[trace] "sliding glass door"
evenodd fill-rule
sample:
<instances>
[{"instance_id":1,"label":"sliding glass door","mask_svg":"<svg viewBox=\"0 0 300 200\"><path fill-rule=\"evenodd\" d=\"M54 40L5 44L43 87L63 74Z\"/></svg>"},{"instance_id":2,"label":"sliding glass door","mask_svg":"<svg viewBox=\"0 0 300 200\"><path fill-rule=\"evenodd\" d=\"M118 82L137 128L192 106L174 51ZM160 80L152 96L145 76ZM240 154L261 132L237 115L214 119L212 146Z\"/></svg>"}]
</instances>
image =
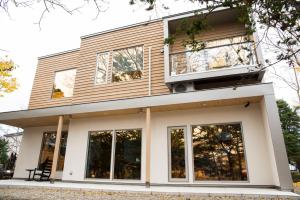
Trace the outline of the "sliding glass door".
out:
<instances>
[{"instance_id":1,"label":"sliding glass door","mask_svg":"<svg viewBox=\"0 0 300 200\"><path fill-rule=\"evenodd\" d=\"M91 131L89 133L89 143L87 161L86 174L86 178L112 179L125 179L140 180L141 176L141 149L142 129L122 129L120 130L113 130Z\"/></svg>"}]
</instances>

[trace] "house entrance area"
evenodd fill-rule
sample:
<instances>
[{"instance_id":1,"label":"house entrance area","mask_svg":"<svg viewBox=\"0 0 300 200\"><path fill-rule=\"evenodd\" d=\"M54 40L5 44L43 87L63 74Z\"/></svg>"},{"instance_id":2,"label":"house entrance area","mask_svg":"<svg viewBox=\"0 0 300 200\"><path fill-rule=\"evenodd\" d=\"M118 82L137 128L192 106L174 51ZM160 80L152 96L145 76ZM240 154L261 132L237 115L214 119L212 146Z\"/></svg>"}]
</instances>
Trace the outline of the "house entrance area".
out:
<instances>
[{"instance_id":1,"label":"house entrance area","mask_svg":"<svg viewBox=\"0 0 300 200\"><path fill-rule=\"evenodd\" d=\"M41 147L39 157L38 164L36 168L26 168L26 170L29 174L28 175L27 181L35 180L36 181L49 181L52 172L53 164L53 160L55 149L57 133L56 131L45 131L47 132L43 132L42 137ZM68 132L66 131L62 131L61 136L59 147L58 158L57 157L56 172L61 175L58 179L61 179L61 176L64 166L64 161L65 157L67 140Z\"/></svg>"},{"instance_id":2,"label":"house entrance area","mask_svg":"<svg viewBox=\"0 0 300 200\"><path fill-rule=\"evenodd\" d=\"M41 168L46 164L50 162L52 166L54 152L56 139L56 131L49 131L43 133L43 137L42 141L40 154L38 166ZM58 160L57 165L57 171L63 171L66 149L68 133L67 131L63 131L62 134L60 144Z\"/></svg>"}]
</instances>

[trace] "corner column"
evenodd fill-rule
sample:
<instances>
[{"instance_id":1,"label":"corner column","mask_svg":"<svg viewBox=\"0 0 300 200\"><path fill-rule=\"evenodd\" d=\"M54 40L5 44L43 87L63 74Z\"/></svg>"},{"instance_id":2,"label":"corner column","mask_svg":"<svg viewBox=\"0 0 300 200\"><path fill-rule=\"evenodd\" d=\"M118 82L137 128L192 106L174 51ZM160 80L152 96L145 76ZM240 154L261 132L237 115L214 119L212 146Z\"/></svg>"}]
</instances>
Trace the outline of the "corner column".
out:
<instances>
[{"instance_id":1,"label":"corner column","mask_svg":"<svg viewBox=\"0 0 300 200\"><path fill-rule=\"evenodd\" d=\"M274 94L267 94L269 95L264 95L264 99L262 101L263 117L264 115L265 127L268 135L267 137L270 152L274 162L273 163L275 166L274 170L277 175L277 180L275 180L279 186L281 190L285 190L292 191L293 189L291 174L289 168L289 164L284 141L282 130L281 128L279 115L275 97Z\"/></svg>"},{"instance_id":2,"label":"corner column","mask_svg":"<svg viewBox=\"0 0 300 200\"><path fill-rule=\"evenodd\" d=\"M149 107L147 108L146 109L146 170L145 179L146 187L150 187L150 171L151 163L150 165L151 143L151 111Z\"/></svg>"},{"instance_id":3,"label":"corner column","mask_svg":"<svg viewBox=\"0 0 300 200\"><path fill-rule=\"evenodd\" d=\"M56 174L57 165L59 153L60 147L61 136L63 125L63 116L59 116L58 123L57 131L56 136L55 146L54 150L52 166L51 170L50 181L52 183L54 183Z\"/></svg>"}]
</instances>

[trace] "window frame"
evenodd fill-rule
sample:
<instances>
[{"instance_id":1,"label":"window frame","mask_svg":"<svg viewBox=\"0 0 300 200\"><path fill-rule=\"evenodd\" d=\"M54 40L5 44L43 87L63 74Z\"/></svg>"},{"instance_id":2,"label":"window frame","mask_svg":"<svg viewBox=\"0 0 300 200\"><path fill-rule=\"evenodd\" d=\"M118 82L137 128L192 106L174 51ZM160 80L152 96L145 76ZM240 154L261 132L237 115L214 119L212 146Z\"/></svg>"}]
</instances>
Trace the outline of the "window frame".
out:
<instances>
[{"instance_id":1,"label":"window frame","mask_svg":"<svg viewBox=\"0 0 300 200\"><path fill-rule=\"evenodd\" d=\"M247 160L247 154L246 150L244 134L242 122L240 121L236 121L238 122L224 122L218 123L194 124L190 124L190 130L189 137L190 135L191 154L191 159L193 183L203 183L207 182L218 183L250 183L249 168ZM244 152L245 163L247 174L247 180L219 180L221 181L215 180L196 180L195 176L194 157L193 139L192 132L193 131L192 128L194 126L200 126L219 125L228 125L231 124L239 124L241 128L242 144L243 142Z\"/></svg>"},{"instance_id":2,"label":"window frame","mask_svg":"<svg viewBox=\"0 0 300 200\"><path fill-rule=\"evenodd\" d=\"M144 44L142 44L138 45L130 46L126 47L117 49L113 49L111 54L113 55L111 57L112 61L111 59L110 76L110 80L111 84L116 84L126 82L124 83L128 82L142 80L144 79L145 65L145 51ZM141 70L142 74L142 77L138 79L134 79L125 81L115 82L113 80L113 66L114 52L117 51L131 48L135 48L136 47L142 47L143 56L142 54L143 60L143 69Z\"/></svg>"},{"instance_id":3,"label":"window frame","mask_svg":"<svg viewBox=\"0 0 300 200\"><path fill-rule=\"evenodd\" d=\"M127 128L121 129L123 128L119 128L117 129L110 129L94 130L88 131L87 143L86 156L85 162L84 179L87 180L92 180L96 181L98 180L108 182L118 181L122 182L129 182L127 181L134 182L141 182L143 178L143 173L142 175L143 169L143 128ZM118 131L119 130L140 130L141 132L141 149L140 174L140 178L138 179L115 179L114 176L115 158L116 138L116 131ZM93 178L87 177L88 158L89 150L89 146L90 132L95 132L98 131L111 131L112 133L112 140L111 151L110 170L110 177L108 178Z\"/></svg>"},{"instance_id":4,"label":"window frame","mask_svg":"<svg viewBox=\"0 0 300 200\"><path fill-rule=\"evenodd\" d=\"M168 181L171 182L189 182L189 168L188 149L188 141L187 126L183 125L184 126L169 126L167 127L167 131L168 155ZM185 151L184 149L185 155L185 171L186 177L184 178L172 178L172 170L171 151L171 134L170 130L174 128L182 128L184 131L184 145Z\"/></svg>"},{"instance_id":5,"label":"window frame","mask_svg":"<svg viewBox=\"0 0 300 200\"><path fill-rule=\"evenodd\" d=\"M57 131L53 130L49 130L51 131L43 131L42 133L42 137L39 153L39 157L37 166L38 168L41 163L42 155L42 151L43 145L45 141L45 139L44 135L48 133L51 134L55 133L55 138L57 135ZM67 146L69 134L68 130L62 130L61 133L61 137L63 133L66 133L67 135L66 142L66 146ZM58 170L57 167L58 169L58 163L57 162L56 172L63 172L64 168L65 165L64 165L62 170ZM60 142L59 151L61 147L61 140ZM58 162L60 160L56 161ZM65 163L65 158L64 161ZM52 164L53 166L53 163Z\"/></svg>"},{"instance_id":6,"label":"window frame","mask_svg":"<svg viewBox=\"0 0 300 200\"><path fill-rule=\"evenodd\" d=\"M108 178L97 178L87 177L88 163L89 152L90 142L90 138L91 132L104 131L111 131L112 137L111 152L111 156L109 157L112 157L114 145L113 146L114 142L114 129L104 129L102 130L94 130L88 131L87 144L86 156L85 163L84 177L85 179L98 180L102 180L104 181L111 180L111 175L112 171L111 166L111 160L110 163L110 177Z\"/></svg>"},{"instance_id":7,"label":"window frame","mask_svg":"<svg viewBox=\"0 0 300 200\"><path fill-rule=\"evenodd\" d=\"M55 100L64 99L73 98L74 94L74 91L76 82L77 68L67 68L69 69L65 69L54 71L54 73L52 81L52 85L51 89L50 100ZM67 71L69 71L70 70L75 70L75 77L74 81L73 90L72 96L68 97L54 98L52 98L54 86L55 84L56 73Z\"/></svg>"},{"instance_id":8,"label":"window frame","mask_svg":"<svg viewBox=\"0 0 300 200\"><path fill-rule=\"evenodd\" d=\"M94 79L94 85L103 85L108 84L108 78L109 74L110 62L111 52L109 51L105 51L97 53L96 54L96 65ZM101 54L105 54L107 53L108 55L108 63L107 67L106 72L105 82L99 83L96 82L97 78L96 78L98 70L99 56Z\"/></svg>"},{"instance_id":9,"label":"window frame","mask_svg":"<svg viewBox=\"0 0 300 200\"><path fill-rule=\"evenodd\" d=\"M143 161L143 129L141 128L127 128L123 129L114 129L114 149L113 154L114 152L113 157L113 169L112 180L121 181L142 181L142 173L143 165L142 167ZM140 178L138 179L116 179L115 180L114 175L115 160L116 138L117 140L116 131L120 131L118 130L140 130L141 132L141 150L140 171Z\"/></svg>"}]
</instances>

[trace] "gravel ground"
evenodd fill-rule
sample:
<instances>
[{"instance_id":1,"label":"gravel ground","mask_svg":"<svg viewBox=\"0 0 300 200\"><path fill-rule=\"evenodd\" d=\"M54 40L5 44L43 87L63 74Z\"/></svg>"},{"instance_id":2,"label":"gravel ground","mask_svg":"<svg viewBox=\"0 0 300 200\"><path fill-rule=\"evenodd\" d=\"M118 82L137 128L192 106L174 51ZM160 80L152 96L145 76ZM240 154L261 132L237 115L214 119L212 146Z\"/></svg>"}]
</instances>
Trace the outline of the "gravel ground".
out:
<instances>
[{"instance_id":1,"label":"gravel ground","mask_svg":"<svg viewBox=\"0 0 300 200\"><path fill-rule=\"evenodd\" d=\"M176 194L172 193L150 192L130 192L108 191L81 189L54 188L46 187L33 187L10 186L8 187L0 187L0 200L241 200L294 200L299 199L296 197L280 196L240 195L225 195L227 196L221 194L217 195L205 194L184 194L180 193Z\"/></svg>"},{"instance_id":2,"label":"gravel ground","mask_svg":"<svg viewBox=\"0 0 300 200\"><path fill-rule=\"evenodd\" d=\"M300 185L299 187L295 187L294 190L295 193L300 194Z\"/></svg>"}]
</instances>

